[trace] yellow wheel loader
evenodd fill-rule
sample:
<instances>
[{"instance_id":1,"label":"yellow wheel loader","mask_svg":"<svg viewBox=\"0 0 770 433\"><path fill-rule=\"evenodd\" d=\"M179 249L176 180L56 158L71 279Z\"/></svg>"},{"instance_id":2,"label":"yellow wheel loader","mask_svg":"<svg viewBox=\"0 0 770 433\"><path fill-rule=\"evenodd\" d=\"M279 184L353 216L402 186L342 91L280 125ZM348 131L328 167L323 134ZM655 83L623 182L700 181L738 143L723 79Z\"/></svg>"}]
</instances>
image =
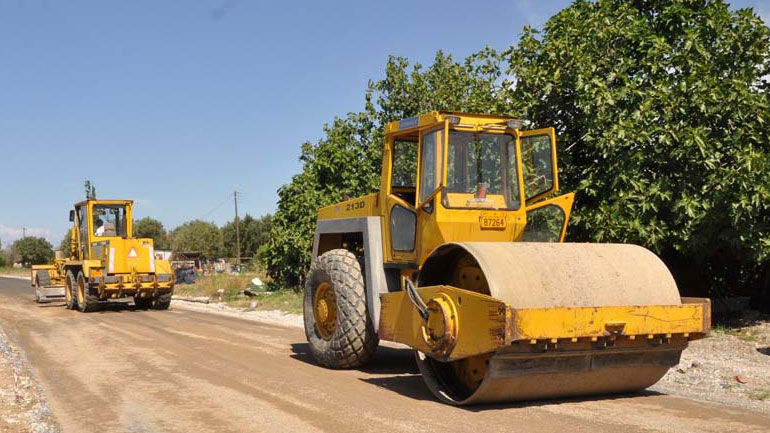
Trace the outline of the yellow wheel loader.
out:
<instances>
[{"instance_id":1,"label":"yellow wheel loader","mask_svg":"<svg viewBox=\"0 0 770 433\"><path fill-rule=\"evenodd\" d=\"M711 328L709 299L681 298L668 268L650 251L635 245L563 243L574 194L555 196L558 185L554 128L522 131L520 120L497 116L449 112L434 112L386 124L380 192L322 208L318 215L312 263L304 293L304 321L309 347L317 362L329 368L356 368L372 359L380 338L414 347L417 363L428 388L443 402L458 405L627 392L650 387L678 362L689 341L706 336Z\"/></svg>"},{"instance_id":2,"label":"yellow wheel loader","mask_svg":"<svg viewBox=\"0 0 770 433\"><path fill-rule=\"evenodd\" d=\"M68 258L56 259L53 265L33 266L31 271L38 298L42 289L54 290L59 286L59 294L64 297L67 308L86 312L96 310L101 303L121 298L132 298L138 308L168 309L174 289L173 273L168 261L155 259L153 239L137 238L132 237L132 200L87 200L76 204L68 217L73 224L71 231L71 244Z\"/></svg>"}]
</instances>

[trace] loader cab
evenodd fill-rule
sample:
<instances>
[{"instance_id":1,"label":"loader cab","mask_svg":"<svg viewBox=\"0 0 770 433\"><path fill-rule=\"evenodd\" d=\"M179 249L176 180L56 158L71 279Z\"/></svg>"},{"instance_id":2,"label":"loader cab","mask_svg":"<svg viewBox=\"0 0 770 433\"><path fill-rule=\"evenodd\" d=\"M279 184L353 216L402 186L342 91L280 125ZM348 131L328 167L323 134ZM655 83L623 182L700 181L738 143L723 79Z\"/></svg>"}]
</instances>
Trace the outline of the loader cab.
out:
<instances>
[{"instance_id":1,"label":"loader cab","mask_svg":"<svg viewBox=\"0 0 770 433\"><path fill-rule=\"evenodd\" d=\"M93 233L96 238L105 237L119 237L123 238L127 237L127 230L128 226L126 218L126 208L125 204L94 204L91 209Z\"/></svg>"},{"instance_id":2,"label":"loader cab","mask_svg":"<svg viewBox=\"0 0 770 433\"><path fill-rule=\"evenodd\" d=\"M420 264L435 247L446 242L477 241L497 242L524 241L562 241L574 195L569 194L546 201L558 188L555 136L553 128L521 131L521 121L499 116L446 112L435 112L387 124L383 164L383 187L381 191L385 215L384 233L386 262Z\"/></svg>"},{"instance_id":3,"label":"loader cab","mask_svg":"<svg viewBox=\"0 0 770 433\"><path fill-rule=\"evenodd\" d=\"M117 238L132 238L132 201L126 200L88 200L76 204L74 211L70 211L70 219L73 223L72 238L76 240L77 250L74 255L80 260L92 258L92 246L101 242Z\"/></svg>"}]
</instances>

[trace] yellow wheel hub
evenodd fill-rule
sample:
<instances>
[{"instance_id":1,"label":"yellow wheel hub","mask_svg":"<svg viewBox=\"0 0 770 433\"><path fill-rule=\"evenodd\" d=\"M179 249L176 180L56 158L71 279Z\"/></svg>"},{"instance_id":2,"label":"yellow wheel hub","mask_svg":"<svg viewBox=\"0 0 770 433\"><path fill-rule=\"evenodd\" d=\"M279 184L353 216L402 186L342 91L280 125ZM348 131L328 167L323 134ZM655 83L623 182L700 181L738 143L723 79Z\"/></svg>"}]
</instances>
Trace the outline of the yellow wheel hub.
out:
<instances>
[{"instance_id":1,"label":"yellow wheel hub","mask_svg":"<svg viewBox=\"0 0 770 433\"><path fill-rule=\"evenodd\" d=\"M329 283L323 282L317 287L314 299L314 304L315 326L317 331L323 339L328 340L332 337L336 329L337 314L336 301L336 297L334 291Z\"/></svg>"},{"instance_id":2,"label":"yellow wheel hub","mask_svg":"<svg viewBox=\"0 0 770 433\"><path fill-rule=\"evenodd\" d=\"M439 296L433 298L428 301L427 305L429 313L427 321L421 328L423 340L432 351L437 354L449 354L454 347L457 336L457 311L450 297L440 293Z\"/></svg>"}]
</instances>

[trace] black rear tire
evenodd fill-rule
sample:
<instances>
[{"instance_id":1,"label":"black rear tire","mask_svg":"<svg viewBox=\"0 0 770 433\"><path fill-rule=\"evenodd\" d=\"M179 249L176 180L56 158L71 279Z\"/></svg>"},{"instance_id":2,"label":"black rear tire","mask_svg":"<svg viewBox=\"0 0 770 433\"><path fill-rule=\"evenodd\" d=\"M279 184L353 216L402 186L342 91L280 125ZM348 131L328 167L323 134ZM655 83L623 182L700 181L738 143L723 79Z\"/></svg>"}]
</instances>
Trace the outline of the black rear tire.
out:
<instances>
[{"instance_id":1,"label":"black rear tire","mask_svg":"<svg viewBox=\"0 0 770 433\"><path fill-rule=\"evenodd\" d=\"M65 303L66 309L73 310L77 308L77 301L75 297L74 290L76 287L76 280L75 276L71 270L67 270L65 277Z\"/></svg>"},{"instance_id":2,"label":"black rear tire","mask_svg":"<svg viewBox=\"0 0 770 433\"><path fill-rule=\"evenodd\" d=\"M379 341L368 313L364 280L359 263L355 255L344 249L336 249L327 252L315 259L309 272L304 294L303 306L305 330L311 353L320 365L330 368L339 369L360 367L369 362L375 354ZM336 324L332 333L324 337L316 323L315 294L321 286L330 286L334 294L336 309Z\"/></svg>"},{"instance_id":3,"label":"black rear tire","mask_svg":"<svg viewBox=\"0 0 770 433\"><path fill-rule=\"evenodd\" d=\"M40 285L39 281L39 278L36 274L35 279L35 281L33 285L35 288L35 302L37 303L41 303L41 299L39 293Z\"/></svg>"},{"instance_id":4,"label":"black rear tire","mask_svg":"<svg viewBox=\"0 0 770 433\"><path fill-rule=\"evenodd\" d=\"M166 310L169 308L171 301L171 293L161 294L156 298L152 300L152 308L156 310Z\"/></svg>"},{"instance_id":5,"label":"black rear tire","mask_svg":"<svg viewBox=\"0 0 770 433\"><path fill-rule=\"evenodd\" d=\"M98 296L91 294L88 282L85 278L82 271L77 274L77 306L79 311L84 313L94 311L98 308L99 304L98 300Z\"/></svg>"},{"instance_id":6,"label":"black rear tire","mask_svg":"<svg viewBox=\"0 0 770 433\"><path fill-rule=\"evenodd\" d=\"M146 310L150 308L152 304L152 299L150 298L140 298L135 296L134 299L134 303L137 309Z\"/></svg>"}]
</instances>

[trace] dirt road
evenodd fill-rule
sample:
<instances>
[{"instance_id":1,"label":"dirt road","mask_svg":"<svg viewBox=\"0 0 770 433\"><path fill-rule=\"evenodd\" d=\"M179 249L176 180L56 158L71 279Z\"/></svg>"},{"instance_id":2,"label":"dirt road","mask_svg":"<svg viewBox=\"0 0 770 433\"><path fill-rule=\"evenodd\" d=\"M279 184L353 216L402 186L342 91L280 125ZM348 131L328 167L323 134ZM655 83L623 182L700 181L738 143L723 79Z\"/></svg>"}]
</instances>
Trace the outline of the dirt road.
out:
<instances>
[{"instance_id":1,"label":"dirt road","mask_svg":"<svg viewBox=\"0 0 770 433\"><path fill-rule=\"evenodd\" d=\"M331 432L484 432L488 431L619 432L663 431L672 432L770 432L770 417L760 413L650 392L626 396L463 408L456 408L438 403L423 385L409 350L381 346L374 364L360 371L333 371L320 368L311 361L302 330L183 310L139 311L123 307L87 314L65 310L60 304L37 305L32 301L33 293L26 281L0 278L0 326L26 353L44 389L54 413L64 432Z\"/></svg>"}]
</instances>

